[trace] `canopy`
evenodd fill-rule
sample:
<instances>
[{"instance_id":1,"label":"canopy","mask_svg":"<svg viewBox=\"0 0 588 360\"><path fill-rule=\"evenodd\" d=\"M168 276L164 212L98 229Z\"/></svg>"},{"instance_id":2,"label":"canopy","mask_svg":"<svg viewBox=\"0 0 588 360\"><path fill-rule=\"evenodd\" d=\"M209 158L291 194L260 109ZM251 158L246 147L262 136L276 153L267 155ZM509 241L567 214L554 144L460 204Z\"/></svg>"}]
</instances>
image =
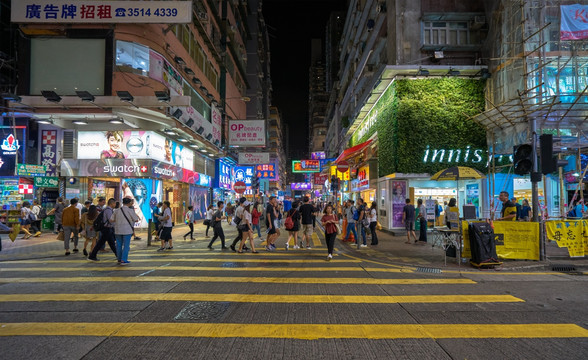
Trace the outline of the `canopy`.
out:
<instances>
[{"instance_id":1,"label":"canopy","mask_svg":"<svg viewBox=\"0 0 588 360\"><path fill-rule=\"evenodd\" d=\"M338 163L351 157L360 153L361 152L370 145L373 141L373 139L370 139L370 140L347 149L343 151L340 155L335 161L335 163Z\"/></svg>"}]
</instances>

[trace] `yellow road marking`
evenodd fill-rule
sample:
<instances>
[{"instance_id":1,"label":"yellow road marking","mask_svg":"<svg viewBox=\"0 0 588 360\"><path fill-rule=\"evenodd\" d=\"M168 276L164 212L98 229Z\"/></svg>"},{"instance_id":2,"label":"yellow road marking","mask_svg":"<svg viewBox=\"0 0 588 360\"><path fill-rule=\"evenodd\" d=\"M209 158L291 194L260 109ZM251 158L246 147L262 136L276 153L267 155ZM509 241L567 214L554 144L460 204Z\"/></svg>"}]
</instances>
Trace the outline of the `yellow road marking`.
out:
<instances>
[{"instance_id":1,"label":"yellow road marking","mask_svg":"<svg viewBox=\"0 0 588 360\"><path fill-rule=\"evenodd\" d=\"M218 262L225 263L229 262L240 263L254 263L258 262L267 263L325 263L326 256L324 256L319 259L277 259L257 258L253 257L245 259L241 258L222 259L222 258L211 259L207 258L165 258L139 259L133 258L131 263L146 262L165 262L169 263L170 261L199 262ZM20 264L24 264L28 263L33 264L55 264L70 263L74 264L79 263L84 263L88 264L89 260L73 260L66 259L62 260L22 260L12 261L9 263ZM336 259L337 263L361 263L361 260ZM114 258L110 257L102 261L106 262L115 260Z\"/></svg>"},{"instance_id":2,"label":"yellow road marking","mask_svg":"<svg viewBox=\"0 0 588 360\"><path fill-rule=\"evenodd\" d=\"M112 337L197 337L220 338L276 338L309 340L346 338L347 339L469 339L497 338L588 338L588 330L574 324L338 324L245 324L223 323L80 323L50 322L44 323L30 322L28 323L0 323L0 336L89 336Z\"/></svg>"},{"instance_id":3,"label":"yellow road marking","mask_svg":"<svg viewBox=\"0 0 588 360\"><path fill-rule=\"evenodd\" d=\"M319 247L317 248L323 247L323 246L316 232L313 232L311 238L312 236L312 240L314 247Z\"/></svg>"},{"instance_id":4,"label":"yellow road marking","mask_svg":"<svg viewBox=\"0 0 588 360\"><path fill-rule=\"evenodd\" d=\"M0 302L37 302L60 301L87 301L91 302L104 301L204 301L223 302L221 301L256 303L378 303L383 304L406 303L470 303L493 302L523 302L525 301L510 295L425 295L403 296L362 296L340 295L268 295L246 294L209 294L175 293L134 294L123 293L119 294L18 294L0 295Z\"/></svg>"},{"instance_id":5,"label":"yellow road marking","mask_svg":"<svg viewBox=\"0 0 588 360\"><path fill-rule=\"evenodd\" d=\"M209 267L187 266L172 266L148 267L142 266L122 267L112 264L114 266L108 267L98 267L94 266L86 267L20 267L0 268L0 272L16 272L21 271L25 272L38 271L48 272L87 271L120 271L133 270L138 271L161 270L190 271L280 271L304 272L329 271L354 272L362 272L366 271L396 273L407 272L400 269L380 268L344 267L258 267L242 267L238 268L232 267Z\"/></svg>"},{"instance_id":6,"label":"yellow road marking","mask_svg":"<svg viewBox=\"0 0 588 360\"><path fill-rule=\"evenodd\" d=\"M362 284L375 285L416 284L420 285L427 284L473 284L477 283L469 279L386 279L364 278L298 278L276 277L213 277L191 276L137 276L135 277L46 277L24 278L0 278L0 283L52 283L103 282L214 282L237 283L274 283L297 284Z\"/></svg>"}]
</instances>

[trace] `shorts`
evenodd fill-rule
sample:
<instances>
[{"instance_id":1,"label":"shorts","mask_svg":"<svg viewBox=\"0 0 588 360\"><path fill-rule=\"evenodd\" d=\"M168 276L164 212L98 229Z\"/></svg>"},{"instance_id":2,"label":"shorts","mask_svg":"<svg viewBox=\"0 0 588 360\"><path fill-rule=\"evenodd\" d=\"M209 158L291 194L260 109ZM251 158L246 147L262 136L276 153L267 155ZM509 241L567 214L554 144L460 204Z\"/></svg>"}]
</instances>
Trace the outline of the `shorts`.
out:
<instances>
[{"instance_id":1,"label":"shorts","mask_svg":"<svg viewBox=\"0 0 588 360\"><path fill-rule=\"evenodd\" d=\"M405 224L405 229L408 231L414 231L414 221L406 221Z\"/></svg>"},{"instance_id":2,"label":"shorts","mask_svg":"<svg viewBox=\"0 0 588 360\"><path fill-rule=\"evenodd\" d=\"M271 235L276 234L276 228L274 227L270 228L269 227L267 231L266 231L268 235Z\"/></svg>"},{"instance_id":3,"label":"shorts","mask_svg":"<svg viewBox=\"0 0 588 360\"><path fill-rule=\"evenodd\" d=\"M277 220L274 220L274 226L277 230L278 229L281 227L281 221L279 219L275 219Z\"/></svg>"},{"instance_id":4,"label":"shorts","mask_svg":"<svg viewBox=\"0 0 588 360\"><path fill-rule=\"evenodd\" d=\"M302 224L302 231L304 235L311 236L313 232L313 225L311 224Z\"/></svg>"},{"instance_id":5,"label":"shorts","mask_svg":"<svg viewBox=\"0 0 588 360\"><path fill-rule=\"evenodd\" d=\"M167 241L172 239L172 228L170 227L163 227L161 230L159 238L162 240Z\"/></svg>"}]
</instances>

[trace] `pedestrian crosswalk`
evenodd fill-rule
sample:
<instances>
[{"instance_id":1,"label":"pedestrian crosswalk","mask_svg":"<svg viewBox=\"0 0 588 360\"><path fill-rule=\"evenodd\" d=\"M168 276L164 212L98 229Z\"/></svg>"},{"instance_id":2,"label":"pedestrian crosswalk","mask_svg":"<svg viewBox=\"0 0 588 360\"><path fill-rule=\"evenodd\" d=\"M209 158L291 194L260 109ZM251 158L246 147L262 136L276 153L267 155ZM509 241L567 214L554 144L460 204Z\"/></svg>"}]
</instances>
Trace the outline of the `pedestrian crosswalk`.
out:
<instances>
[{"instance_id":1,"label":"pedestrian crosswalk","mask_svg":"<svg viewBox=\"0 0 588 360\"><path fill-rule=\"evenodd\" d=\"M334 261L326 262L324 249L237 254L232 252L207 251L202 244L176 244L174 251L156 252L151 249L133 248L131 255L131 265L126 267L117 266L111 254L104 255L102 261L96 263L73 257L23 260L0 263L0 313L14 309L31 309L26 321L19 321L13 316L5 316L0 322L0 338L23 337L100 337L136 339L150 337L173 338L198 338L213 342L230 338L301 340L346 339L383 340L408 339L420 340L443 339L499 339L588 338L588 331L578 323L559 321L539 322L525 319L510 323L473 322L430 323L418 321L405 307L413 304L441 311L453 311L467 306L468 311L480 311L486 306L506 306L511 312L529 307L526 298L483 286L480 282L455 274L422 274L409 267L392 266L347 255L344 251L337 251ZM62 305L84 311L97 305L147 303L153 306L135 305L140 318L135 320L93 321L81 316L79 321L62 321ZM230 314L215 320L177 320L175 316L185 304L230 304L235 310ZM252 311L264 313L276 307L287 313L276 322L274 317L261 318L237 317L240 312ZM379 311L398 311L397 319L393 321ZM176 310L161 314L155 309L162 304ZM36 317L34 309L42 304L43 316ZM209 311L211 305L202 305L201 311ZM95 352L96 347L88 346L87 353ZM349 313L347 306L362 311ZM376 311L370 313L370 307L378 307Z\"/></svg>"}]
</instances>

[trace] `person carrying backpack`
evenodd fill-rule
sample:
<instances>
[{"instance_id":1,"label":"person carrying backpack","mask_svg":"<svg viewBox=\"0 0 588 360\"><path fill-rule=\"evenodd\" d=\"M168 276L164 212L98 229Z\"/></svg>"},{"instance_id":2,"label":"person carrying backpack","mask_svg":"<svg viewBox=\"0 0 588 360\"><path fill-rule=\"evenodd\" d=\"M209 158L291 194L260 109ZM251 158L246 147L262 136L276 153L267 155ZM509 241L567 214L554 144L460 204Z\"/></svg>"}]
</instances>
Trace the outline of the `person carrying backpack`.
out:
<instances>
[{"instance_id":1,"label":"person carrying backpack","mask_svg":"<svg viewBox=\"0 0 588 360\"><path fill-rule=\"evenodd\" d=\"M97 254L100 249L107 243L115 256L117 255L117 250L114 238L114 227L109 221L110 218L116 205L116 202L114 198L110 198L107 204L94 221L93 226L94 230L101 233L98 240L91 250L91 253L89 254L87 259L91 261L99 261Z\"/></svg>"},{"instance_id":2,"label":"person carrying backpack","mask_svg":"<svg viewBox=\"0 0 588 360\"><path fill-rule=\"evenodd\" d=\"M31 229L35 231L34 237L39 237L41 234L41 223L43 219L47 217L45 209L42 208L39 204L37 200L33 200L33 206L31 210L33 214L34 214L36 219L32 221L31 225Z\"/></svg>"},{"instance_id":3,"label":"person carrying backpack","mask_svg":"<svg viewBox=\"0 0 588 360\"><path fill-rule=\"evenodd\" d=\"M298 242L298 234L300 223L301 216L299 210L298 211L299 203L295 202L292 207L289 211L284 225L289 234L288 240L286 241L285 248L287 251L289 248L291 239L295 240L294 241L294 249L299 249Z\"/></svg>"},{"instance_id":4,"label":"person carrying backpack","mask_svg":"<svg viewBox=\"0 0 588 360\"><path fill-rule=\"evenodd\" d=\"M356 226L356 222L358 218L359 220L359 215L357 211L354 206L354 200L348 200L346 206L345 215L347 219L347 223L346 234L344 241L348 241L351 231L353 234L355 239L358 239L357 235Z\"/></svg>"}]
</instances>

